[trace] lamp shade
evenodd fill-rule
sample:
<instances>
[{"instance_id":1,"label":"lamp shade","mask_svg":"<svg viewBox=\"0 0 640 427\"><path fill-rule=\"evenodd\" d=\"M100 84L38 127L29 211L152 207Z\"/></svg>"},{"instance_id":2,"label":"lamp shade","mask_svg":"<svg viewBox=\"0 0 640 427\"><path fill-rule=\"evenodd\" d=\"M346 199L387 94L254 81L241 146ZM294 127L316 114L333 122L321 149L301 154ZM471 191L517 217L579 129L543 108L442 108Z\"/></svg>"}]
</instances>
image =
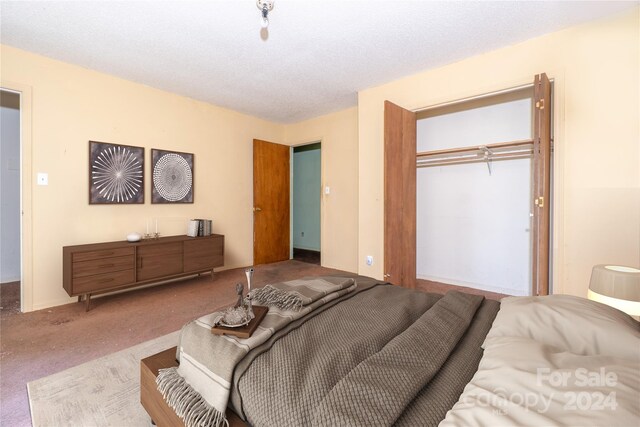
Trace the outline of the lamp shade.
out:
<instances>
[{"instance_id":1,"label":"lamp shade","mask_svg":"<svg viewBox=\"0 0 640 427\"><path fill-rule=\"evenodd\" d=\"M629 267L601 264L593 267L589 288L588 298L614 307L634 316L640 316L640 269Z\"/></svg>"}]
</instances>

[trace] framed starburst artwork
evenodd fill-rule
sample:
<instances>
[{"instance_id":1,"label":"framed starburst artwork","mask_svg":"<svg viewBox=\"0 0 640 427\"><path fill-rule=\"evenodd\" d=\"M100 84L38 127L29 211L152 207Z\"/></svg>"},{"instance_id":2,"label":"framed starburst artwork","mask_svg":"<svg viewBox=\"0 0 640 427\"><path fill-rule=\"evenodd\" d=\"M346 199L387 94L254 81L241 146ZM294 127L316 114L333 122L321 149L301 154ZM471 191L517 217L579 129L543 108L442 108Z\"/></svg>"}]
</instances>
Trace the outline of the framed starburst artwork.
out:
<instances>
[{"instance_id":1,"label":"framed starburst artwork","mask_svg":"<svg viewBox=\"0 0 640 427\"><path fill-rule=\"evenodd\" d=\"M194 199L194 155L191 153L185 153L155 149L151 149L152 187L151 204L174 203L193 203Z\"/></svg>"},{"instance_id":2,"label":"framed starburst artwork","mask_svg":"<svg viewBox=\"0 0 640 427\"><path fill-rule=\"evenodd\" d=\"M89 141L89 204L144 204L144 148L93 141Z\"/></svg>"}]
</instances>

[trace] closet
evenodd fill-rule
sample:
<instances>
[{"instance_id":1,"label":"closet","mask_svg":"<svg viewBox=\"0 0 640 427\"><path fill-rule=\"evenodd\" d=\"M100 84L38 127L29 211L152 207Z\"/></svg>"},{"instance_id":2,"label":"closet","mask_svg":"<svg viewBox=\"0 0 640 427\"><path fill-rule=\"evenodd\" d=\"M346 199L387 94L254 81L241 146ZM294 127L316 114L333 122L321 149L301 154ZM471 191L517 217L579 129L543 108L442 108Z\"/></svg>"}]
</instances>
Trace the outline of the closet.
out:
<instances>
[{"instance_id":1,"label":"closet","mask_svg":"<svg viewBox=\"0 0 640 427\"><path fill-rule=\"evenodd\" d=\"M413 288L416 277L516 295L543 295L549 292L549 231L551 132L551 85L545 74L535 76L533 84L432 107L413 112L387 102L385 108L385 278L393 283Z\"/></svg>"}]
</instances>

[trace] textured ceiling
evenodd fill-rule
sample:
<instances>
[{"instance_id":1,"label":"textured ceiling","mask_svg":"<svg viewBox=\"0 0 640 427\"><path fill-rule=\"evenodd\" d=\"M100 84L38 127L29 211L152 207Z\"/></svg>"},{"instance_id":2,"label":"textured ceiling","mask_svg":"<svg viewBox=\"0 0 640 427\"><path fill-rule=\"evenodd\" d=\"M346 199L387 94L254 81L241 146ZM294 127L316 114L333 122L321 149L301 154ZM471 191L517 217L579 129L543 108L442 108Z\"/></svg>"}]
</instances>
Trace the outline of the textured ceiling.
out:
<instances>
[{"instance_id":1,"label":"textured ceiling","mask_svg":"<svg viewBox=\"0 0 640 427\"><path fill-rule=\"evenodd\" d=\"M205 1L102 1L0 2L0 42L5 44L273 121L291 123L356 105L358 91L427 69L439 66L636 6L639 2L571 2L559 1L537 2L520 1L500 2L369 0L276 0L267 33L261 32L259 12L253 0Z\"/></svg>"}]
</instances>

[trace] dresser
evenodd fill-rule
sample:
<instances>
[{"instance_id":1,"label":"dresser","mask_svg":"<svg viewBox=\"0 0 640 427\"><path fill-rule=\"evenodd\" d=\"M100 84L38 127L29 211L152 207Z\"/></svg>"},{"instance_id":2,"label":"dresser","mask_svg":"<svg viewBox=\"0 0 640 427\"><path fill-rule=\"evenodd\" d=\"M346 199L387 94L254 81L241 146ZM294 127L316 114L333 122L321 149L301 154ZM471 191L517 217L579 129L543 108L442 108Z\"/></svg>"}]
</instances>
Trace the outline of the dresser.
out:
<instances>
[{"instance_id":1,"label":"dresser","mask_svg":"<svg viewBox=\"0 0 640 427\"><path fill-rule=\"evenodd\" d=\"M92 295L121 290L151 283L186 277L209 272L213 275L214 268L224 265L224 235L213 234L205 237L172 236L133 242L124 241L88 244L63 247L63 287L70 296L78 296L78 302L84 299L86 311L90 310L90 299Z\"/></svg>"}]
</instances>

